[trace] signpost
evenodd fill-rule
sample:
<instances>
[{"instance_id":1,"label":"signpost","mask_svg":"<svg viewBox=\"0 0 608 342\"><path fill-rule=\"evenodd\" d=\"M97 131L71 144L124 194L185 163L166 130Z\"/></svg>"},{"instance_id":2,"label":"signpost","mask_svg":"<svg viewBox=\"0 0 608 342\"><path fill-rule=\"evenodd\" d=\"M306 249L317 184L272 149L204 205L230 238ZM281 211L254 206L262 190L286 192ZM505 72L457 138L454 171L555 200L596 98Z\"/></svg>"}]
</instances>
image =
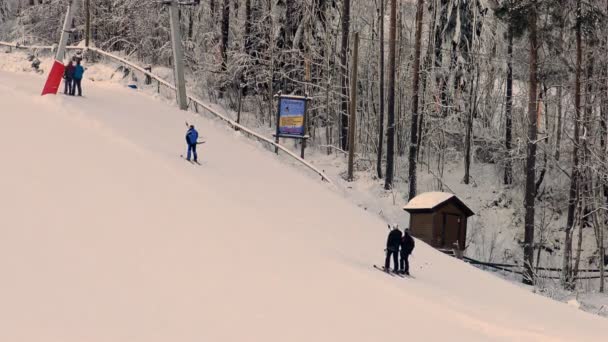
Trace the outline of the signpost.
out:
<instances>
[{"instance_id":1,"label":"signpost","mask_svg":"<svg viewBox=\"0 0 608 342\"><path fill-rule=\"evenodd\" d=\"M278 145L280 138L296 139L301 140L301 158L304 158L304 154L306 142L309 137L306 133L306 122L308 102L311 98L304 96L290 96L278 94L277 96L278 100L277 121L275 137L275 141ZM275 147L275 153L278 153L278 148Z\"/></svg>"}]
</instances>

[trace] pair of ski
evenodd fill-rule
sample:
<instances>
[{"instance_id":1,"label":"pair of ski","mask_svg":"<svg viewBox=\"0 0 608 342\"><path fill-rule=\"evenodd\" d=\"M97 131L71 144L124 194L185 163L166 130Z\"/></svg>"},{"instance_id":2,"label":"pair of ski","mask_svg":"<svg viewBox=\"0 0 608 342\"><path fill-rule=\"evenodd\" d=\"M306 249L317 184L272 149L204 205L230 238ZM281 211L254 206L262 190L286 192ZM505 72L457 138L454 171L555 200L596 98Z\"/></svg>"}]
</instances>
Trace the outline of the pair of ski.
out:
<instances>
[{"instance_id":1,"label":"pair of ski","mask_svg":"<svg viewBox=\"0 0 608 342\"><path fill-rule=\"evenodd\" d=\"M373 265L374 268L382 272L394 277L408 278L412 277L411 276L404 273L394 272L390 271L390 269L386 269L385 267L376 265Z\"/></svg>"},{"instance_id":2,"label":"pair of ski","mask_svg":"<svg viewBox=\"0 0 608 342\"><path fill-rule=\"evenodd\" d=\"M181 158L191 163L191 164L198 165L202 165L200 162L191 160L186 158L186 157L183 156L185 155L180 155Z\"/></svg>"}]
</instances>

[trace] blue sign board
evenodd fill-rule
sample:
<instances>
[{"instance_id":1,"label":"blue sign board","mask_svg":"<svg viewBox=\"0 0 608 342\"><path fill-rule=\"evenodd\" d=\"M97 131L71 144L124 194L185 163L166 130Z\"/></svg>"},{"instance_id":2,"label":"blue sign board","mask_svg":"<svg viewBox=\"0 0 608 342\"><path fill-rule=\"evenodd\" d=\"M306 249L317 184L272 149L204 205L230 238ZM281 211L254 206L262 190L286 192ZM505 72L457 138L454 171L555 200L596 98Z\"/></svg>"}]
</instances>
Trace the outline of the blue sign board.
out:
<instances>
[{"instance_id":1,"label":"blue sign board","mask_svg":"<svg viewBox=\"0 0 608 342\"><path fill-rule=\"evenodd\" d=\"M297 98L281 97L279 101L279 120L278 135L291 135L304 136L305 132L304 121L304 117L306 110L306 98Z\"/></svg>"}]
</instances>

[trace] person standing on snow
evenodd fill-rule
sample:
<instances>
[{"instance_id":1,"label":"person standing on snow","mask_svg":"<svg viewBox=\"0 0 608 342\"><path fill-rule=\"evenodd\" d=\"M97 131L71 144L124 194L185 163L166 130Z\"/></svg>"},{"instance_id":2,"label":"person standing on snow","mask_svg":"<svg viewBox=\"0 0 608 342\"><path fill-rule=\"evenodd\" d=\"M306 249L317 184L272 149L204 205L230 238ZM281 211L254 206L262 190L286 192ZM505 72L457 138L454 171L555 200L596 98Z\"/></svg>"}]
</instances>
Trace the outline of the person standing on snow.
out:
<instances>
[{"instance_id":1,"label":"person standing on snow","mask_svg":"<svg viewBox=\"0 0 608 342\"><path fill-rule=\"evenodd\" d=\"M82 96L82 92L81 83L83 76L85 70L81 64L80 60L76 60L76 65L74 68L74 73L73 78L74 80L71 93L72 96L75 95L75 89L77 86L78 90L78 96Z\"/></svg>"},{"instance_id":2,"label":"person standing on snow","mask_svg":"<svg viewBox=\"0 0 608 342\"><path fill-rule=\"evenodd\" d=\"M191 155L192 153L194 157L194 162L198 162L196 149L198 138L198 133L194 126L195 125L190 125L185 137L188 147L187 156L186 160L190 161Z\"/></svg>"},{"instance_id":3,"label":"person standing on snow","mask_svg":"<svg viewBox=\"0 0 608 342\"><path fill-rule=\"evenodd\" d=\"M402 234L397 225L395 225L388 235L386 249L385 270L388 271L390 270L390 260L392 255L394 263L394 267L393 271L398 273L399 265L398 261L399 255L398 256L401 240Z\"/></svg>"},{"instance_id":4,"label":"person standing on snow","mask_svg":"<svg viewBox=\"0 0 608 342\"><path fill-rule=\"evenodd\" d=\"M415 244L414 240L409 233L409 229L406 228L401 239L401 250L400 271L404 274L409 275L409 261L408 259L414 248Z\"/></svg>"},{"instance_id":5,"label":"person standing on snow","mask_svg":"<svg viewBox=\"0 0 608 342\"><path fill-rule=\"evenodd\" d=\"M72 95L74 70L75 68L71 61L66 64L63 79L64 77L64 95Z\"/></svg>"}]
</instances>

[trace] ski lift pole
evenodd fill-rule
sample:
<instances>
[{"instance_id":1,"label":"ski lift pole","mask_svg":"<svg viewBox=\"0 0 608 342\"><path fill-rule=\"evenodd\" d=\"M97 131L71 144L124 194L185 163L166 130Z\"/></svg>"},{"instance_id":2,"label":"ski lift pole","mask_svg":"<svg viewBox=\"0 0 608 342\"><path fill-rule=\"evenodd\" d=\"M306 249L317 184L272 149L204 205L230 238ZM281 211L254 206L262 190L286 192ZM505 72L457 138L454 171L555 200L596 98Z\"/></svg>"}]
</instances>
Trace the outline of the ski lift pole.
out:
<instances>
[{"instance_id":1,"label":"ski lift pole","mask_svg":"<svg viewBox=\"0 0 608 342\"><path fill-rule=\"evenodd\" d=\"M72 34L71 26L74 14L77 10L80 0L72 0L68 6L59 42L55 56L55 60L48 75L44 86L41 95L52 94L57 94L65 70L64 63L66 47L70 32Z\"/></svg>"},{"instance_id":2,"label":"ski lift pole","mask_svg":"<svg viewBox=\"0 0 608 342\"><path fill-rule=\"evenodd\" d=\"M56 60L63 62L65 57L65 52L67 43L69 36L73 31L71 30L71 26L74 14L77 10L80 2L79 0L72 0L68 7L59 43L55 57Z\"/></svg>"},{"instance_id":3,"label":"ski lift pole","mask_svg":"<svg viewBox=\"0 0 608 342\"><path fill-rule=\"evenodd\" d=\"M178 9L178 5L195 6L200 4L200 0L187 2L175 0L163 0L162 5L169 5L171 35L173 54L174 74L177 96L177 101L178 105L181 110L188 110L188 104L185 81L184 70L184 55L181 37L179 17Z\"/></svg>"}]
</instances>

